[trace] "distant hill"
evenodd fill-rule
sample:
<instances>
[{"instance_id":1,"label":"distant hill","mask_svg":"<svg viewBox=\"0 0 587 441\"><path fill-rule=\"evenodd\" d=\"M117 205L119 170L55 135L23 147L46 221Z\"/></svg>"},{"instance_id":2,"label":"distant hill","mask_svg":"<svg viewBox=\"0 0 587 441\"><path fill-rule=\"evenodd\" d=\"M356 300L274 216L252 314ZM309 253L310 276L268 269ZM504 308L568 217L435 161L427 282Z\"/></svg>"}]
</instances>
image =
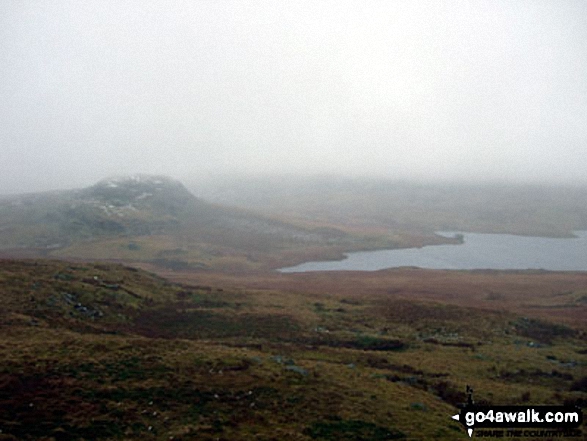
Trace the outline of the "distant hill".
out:
<instances>
[{"instance_id":1,"label":"distant hill","mask_svg":"<svg viewBox=\"0 0 587 441\"><path fill-rule=\"evenodd\" d=\"M256 260L250 253L268 252L303 246L329 246L356 242L355 238L337 229L299 226L241 209L212 204L194 196L180 182L164 176L136 175L105 179L88 188L74 190L10 196L0 199L0 249L6 255L31 252L35 255L53 255L59 257L99 258L155 261L163 264L173 262L181 266L191 261L199 266L209 266L213 258L246 253L245 259Z\"/></svg>"},{"instance_id":2,"label":"distant hill","mask_svg":"<svg viewBox=\"0 0 587 441\"><path fill-rule=\"evenodd\" d=\"M432 235L437 231L463 231L483 233L500 233L555 237L570 237L573 230L587 230L587 185L565 185L494 183L465 183L433 182L421 183L379 178L305 177L292 177L275 176L210 180L187 186L198 195L214 202L252 208L266 214L279 214L290 221L295 218L332 224L342 229L349 227L363 230L380 228L390 233L413 235Z\"/></svg>"}]
</instances>

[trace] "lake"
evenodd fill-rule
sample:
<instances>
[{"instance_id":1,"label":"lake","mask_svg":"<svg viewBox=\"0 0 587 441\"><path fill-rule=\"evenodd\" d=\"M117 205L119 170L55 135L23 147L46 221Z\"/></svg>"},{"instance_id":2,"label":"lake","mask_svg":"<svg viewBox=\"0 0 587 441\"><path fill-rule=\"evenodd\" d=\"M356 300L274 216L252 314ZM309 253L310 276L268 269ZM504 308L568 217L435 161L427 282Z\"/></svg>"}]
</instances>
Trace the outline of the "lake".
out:
<instances>
[{"instance_id":1,"label":"lake","mask_svg":"<svg viewBox=\"0 0 587 441\"><path fill-rule=\"evenodd\" d=\"M443 232L437 234L453 238L457 234L463 234L465 243L456 245L436 245L417 248L371 251L347 253L344 260L336 261L308 262L296 266L279 269L283 273L321 271L374 271L382 269L400 267L416 267L434 269L466 270L479 269L513 270L536 269L559 271L587 271L587 231L578 231L575 238L551 238L520 236L503 234L491 234Z\"/></svg>"}]
</instances>

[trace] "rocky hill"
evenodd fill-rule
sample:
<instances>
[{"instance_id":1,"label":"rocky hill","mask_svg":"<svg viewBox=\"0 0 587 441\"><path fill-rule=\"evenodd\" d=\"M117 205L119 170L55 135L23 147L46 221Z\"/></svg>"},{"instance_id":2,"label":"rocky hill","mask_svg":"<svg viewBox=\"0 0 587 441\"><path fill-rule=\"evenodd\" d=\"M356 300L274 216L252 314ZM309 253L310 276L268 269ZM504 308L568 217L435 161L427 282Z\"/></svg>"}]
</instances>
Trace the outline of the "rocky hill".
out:
<instances>
[{"instance_id":1,"label":"rocky hill","mask_svg":"<svg viewBox=\"0 0 587 441\"><path fill-rule=\"evenodd\" d=\"M172 216L165 213L163 203L167 197L172 196L170 206L175 203L174 209L187 203L191 195L179 185L168 179L145 178L137 176L132 178L105 180L91 187L81 190L19 195L7 198L0 202L0 243L2 247L22 247L57 248L77 239L116 234L148 234L164 227L172 220Z\"/></svg>"},{"instance_id":2,"label":"rocky hill","mask_svg":"<svg viewBox=\"0 0 587 441\"><path fill-rule=\"evenodd\" d=\"M164 176L137 175L105 179L87 188L75 190L11 196L0 199L0 250L4 250L4 254L30 252L42 255L58 255L64 250L77 246L86 250L83 258L118 258L122 248L138 251L141 246L132 241L139 237L149 242L145 248L157 248L157 252L148 256L151 260L166 257L158 252L185 252L188 243L216 254L228 249L244 252L268 251L303 245L329 246L350 241L349 235L335 229L301 227L244 210L213 204L196 197L179 182ZM116 250L91 254L96 243L108 241L109 247L116 241ZM141 260L146 256L135 253L131 258ZM65 252L70 257L80 257L77 251L73 254ZM166 245L159 245L162 239Z\"/></svg>"}]
</instances>

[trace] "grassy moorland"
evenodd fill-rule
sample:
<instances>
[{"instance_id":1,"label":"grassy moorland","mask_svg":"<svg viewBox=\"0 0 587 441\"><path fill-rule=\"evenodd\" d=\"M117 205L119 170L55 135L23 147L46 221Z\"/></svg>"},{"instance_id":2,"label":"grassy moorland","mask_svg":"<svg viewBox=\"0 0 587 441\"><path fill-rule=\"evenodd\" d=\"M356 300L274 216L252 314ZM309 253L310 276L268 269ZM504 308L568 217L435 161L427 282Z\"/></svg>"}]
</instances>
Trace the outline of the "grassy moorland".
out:
<instances>
[{"instance_id":1,"label":"grassy moorland","mask_svg":"<svg viewBox=\"0 0 587 441\"><path fill-rule=\"evenodd\" d=\"M397 299L412 301L422 300L441 304L501 312L511 312L530 317L583 326L587 325L587 272L556 272L537 270L509 271L480 270L472 271L432 270L413 268L399 268L369 272L355 271L294 273L262 272L243 274L228 274L223 272L203 271L198 272L165 270L153 265L142 265L146 269L154 271L170 280L186 283L202 282L230 287L245 287L251 289L270 290L340 297L353 296L379 299L386 301Z\"/></svg>"},{"instance_id":2,"label":"grassy moorland","mask_svg":"<svg viewBox=\"0 0 587 441\"><path fill-rule=\"evenodd\" d=\"M473 385L477 402L499 404L585 404L587 400L587 331L581 311L568 321L560 314L530 315L527 311L559 310L585 311L585 276L581 274L545 273L472 274L399 270L368 276L352 274L344 278L324 274L233 277L205 271L173 274L185 283L173 283L151 273L118 265L38 260L0 261L0 359L0 440L69 439L317 440L468 439L463 429L450 418L465 399L465 385Z\"/></svg>"}]
</instances>

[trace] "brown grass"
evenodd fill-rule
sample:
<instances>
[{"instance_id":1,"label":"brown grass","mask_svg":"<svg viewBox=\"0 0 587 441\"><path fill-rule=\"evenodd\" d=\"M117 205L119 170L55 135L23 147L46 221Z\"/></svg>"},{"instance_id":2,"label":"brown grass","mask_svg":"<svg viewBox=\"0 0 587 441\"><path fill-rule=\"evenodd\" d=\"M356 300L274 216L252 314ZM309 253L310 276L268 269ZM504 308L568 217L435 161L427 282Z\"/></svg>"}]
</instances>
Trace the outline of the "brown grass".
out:
<instances>
[{"instance_id":1,"label":"brown grass","mask_svg":"<svg viewBox=\"0 0 587 441\"><path fill-rule=\"evenodd\" d=\"M150 273L117 265L47 261L0 261L0 299L4 306L0 319L0 423L3 439L111 439L150 440L187 439L218 440L287 439L308 440L467 439L463 429L450 419L465 398L465 385L473 385L477 402L499 404L539 404L586 403L587 391L582 390L587 364L586 340L583 320L546 320L495 307L495 295L488 299L485 284L521 309L536 290L540 304L580 296L581 274L454 273L438 271L399 270L365 274L256 274L242 277L210 272L168 273L184 283L177 285ZM100 309L104 316L87 315L63 293L74 295L89 310ZM485 299L487 307L475 306L473 299ZM549 293L548 288L561 285L561 290Z\"/></svg>"},{"instance_id":2,"label":"brown grass","mask_svg":"<svg viewBox=\"0 0 587 441\"><path fill-rule=\"evenodd\" d=\"M320 272L288 274L273 272L262 272L233 275L211 271L185 272L163 271L153 266L141 265L171 280L187 283L199 282L230 287L275 290L299 293L326 295L348 299L377 298L382 301L400 299L419 301L431 301L439 303L486 310L514 312L518 314L581 326L587 325L587 272L500 271L456 271L409 269L394 269L371 272Z\"/></svg>"}]
</instances>

